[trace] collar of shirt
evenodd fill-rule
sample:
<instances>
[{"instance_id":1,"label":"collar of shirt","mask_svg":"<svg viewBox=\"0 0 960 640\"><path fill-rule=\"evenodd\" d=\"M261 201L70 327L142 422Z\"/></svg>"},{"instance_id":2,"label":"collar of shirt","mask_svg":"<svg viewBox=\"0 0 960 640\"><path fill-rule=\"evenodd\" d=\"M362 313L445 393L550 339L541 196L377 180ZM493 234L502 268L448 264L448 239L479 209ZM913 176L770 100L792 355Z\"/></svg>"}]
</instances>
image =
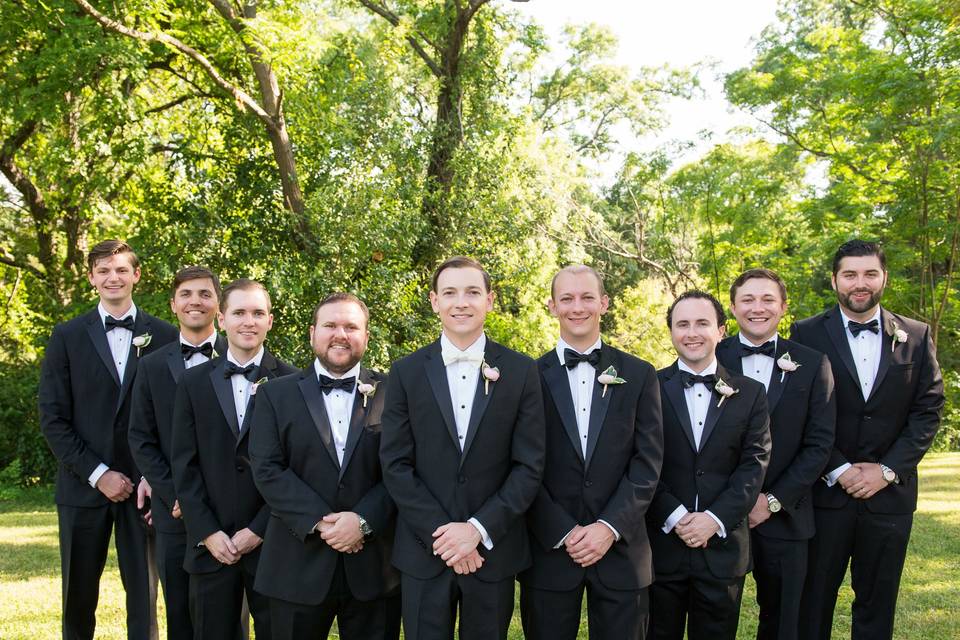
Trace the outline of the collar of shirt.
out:
<instances>
[{"instance_id":1,"label":"collar of shirt","mask_svg":"<svg viewBox=\"0 0 960 640\"><path fill-rule=\"evenodd\" d=\"M571 346L562 339L564 338L559 338L557 346L555 350L559 359L561 366L565 365L565 358L564 353L565 349L569 348L582 354L588 354L595 350L601 349L602 341L599 336L595 343L584 351L580 351Z\"/></svg>"},{"instance_id":2,"label":"collar of shirt","mask_svg":"<svg viewBox=\"0 0 960 640\"><path fill-rule=\"evenodd\" d=\"M440 342L441 350L454 351L462 353L478 354L483 354L485 350L486 340L485 334L481 334L477 340L465 349L460 349L449 340L445 334L441 333Z\"/></svg>"},{"instance_id":3,"label":"collar of shirt","mask_svg":"<svg viewBox=\"0 0 960 640\"><path fill-rule=\"evenodd\" d=\"M686 371L693 374L700 375L704 375L715 374L717 371L717 361L715 358L706 368L699 372L695 372L680 359L677 360L678 368L682 371Z\"/></svg>"},{"instance_id":4,"label":"collar of shirt","mask_svg":"<svg viewBox=\"0 0 960 640\"><path fill-rule=\"evenodd\" d=\"M130 308L125 312L117 316L113 316L116 320L121 320L127 316L132 316L135 322L137 314L137 308L135 304L131 304ZM107 317L113 315L105 310L102 302L100 302L97 307L101 320L101 324L105 324Z\"/></svg>"},{"instance_id":5,"label":"collar of shirt","mask_svg":"<svg viewBox=\"0 0 960 640\"><path fill-rule=\"evenodd\" d=\"M235 365L243 367L251 363L257 366L260 366L264 353L264 348L262 345L261 348L253 358L246 362L241 363L233 356L232 352L228 349L226 354L227 360L235 364Z\"/></svg>"},{"instance_id":6,"label":"collar of shirt","mask_svg":"<svg viewBox=\"0 0 960 640\"><path fill-rule=\"evenodd\" d=\"M360 368L361 366L359 362L352 368L348 371L342 374L334 374L328 371L320 362L318 358L315 358L314 363L314 369L318 379L320 375L324 375L330 378L337 379L353 376L359 381Z\"/></svg>"},{"instance_id":7,"label":"collar of shirt","mask_svg":"<svg viewBox=\"0 0 960 640\"><path fill-rule=\"evenodd\" d=\"M743 333L738 333L738 338L740 343L744 345L755 347L760 345L755 344L748 339L744 337ZM773 341L775 350L778 343L778 333L774 333L773 337L761 344L769 341Z\"/></svg>"},{"instance_id":8,"label":"collar of shirt","mask_svg":"<svg viewBox=\"0 0 960 640\"><path fill-rule=\"evenodd\" d=\"M881 309L879 305L874 315L864 321L864 323L868 323L873 320L877 320L879 330L877 334L879 336L883 330L883 326L881 320ZM842 307L839 307L844 329L848 336L852 336L848 329L848 325L851 320L849 316L844 313Z\"/></svg>"},{"instance_id":9,"label":"collar of shirt","mask_svg":"<svg viewBox=\"0 0 960 640\"><path fill-rule=\"evenodd\" d=\"M217 335L216 331L213 331L209 337L196 344L194 344L185 339L182 333L179 336L179 340L181 344L193 347L198 347L208 343L215 346L215 342Z\"/></svg>"}]
</instances>

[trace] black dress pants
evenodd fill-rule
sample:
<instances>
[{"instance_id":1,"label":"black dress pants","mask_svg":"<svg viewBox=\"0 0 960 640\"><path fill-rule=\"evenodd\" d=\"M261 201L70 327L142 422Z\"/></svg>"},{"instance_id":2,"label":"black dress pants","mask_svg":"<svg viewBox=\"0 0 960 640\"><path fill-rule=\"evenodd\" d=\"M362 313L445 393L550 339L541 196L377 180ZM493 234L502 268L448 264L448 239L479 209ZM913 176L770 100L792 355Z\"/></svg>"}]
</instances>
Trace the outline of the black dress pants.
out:
<instances>
[{"instance_id":1,"label":"black dress pants","mask_svg":"<svg viewBox=\"0 0 960 640\"><path fill-rule=\"evenodd\" d=\"M441 574L431 579L421 580L403 573L401 580L401 593L404 637L408 640L449 640L453 638L459 608L459 636L461 640L506 640L514 605L514 577L495 582L485 582L472 575L458 575L451 569L445 569Z\"/></svg>"}]
</instances>

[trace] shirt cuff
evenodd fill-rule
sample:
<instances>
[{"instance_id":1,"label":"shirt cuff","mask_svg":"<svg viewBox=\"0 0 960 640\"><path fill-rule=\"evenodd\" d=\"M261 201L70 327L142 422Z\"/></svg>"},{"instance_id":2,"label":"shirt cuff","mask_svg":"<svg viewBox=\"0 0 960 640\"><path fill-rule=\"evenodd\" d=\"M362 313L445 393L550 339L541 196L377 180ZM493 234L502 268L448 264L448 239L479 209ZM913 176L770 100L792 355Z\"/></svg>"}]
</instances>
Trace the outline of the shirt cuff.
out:
<instances>
[{"instance_id":1,"label":"shirt cuff","mask_svg":"<svg viewBox=\"0 0 960 640\"><path fill-rule=\"evenodd\" d=\"M662 528L663 532L668 534L673 530L676 525L688 512L685 506L680 505L672 512L665 522Z\"/></svg>"},{"instance_id":2,"label":"shirt cuff","mask_svg":"<svg viewBox=\"0 0 960 640\"><path fill-rule=\"evenodd\" d=\"M614 535L616 541L620 541L621 537L618 531L608 522L602 519L598 519L598 523L599 522L603 524L610 529L610 530Z\"/></svg>"},{"instance_id":3,"label":"shirt cuff","mask_svg":"<svg viewBox=\"0 0 960 640\"><path fill-rule=\"evenodd\" d=\"M475 518L471 518L467 521L471 524L477 529L481 536L483 546L488 550L492 550L493 546L493 543L488 534L486 530L480 522Z\"/></svg>"},{"instance_id":4,"label":"shirt cuff","mask_svg":"<svg viewBox=\"0 0 960 640\"><path fill-rule=\"evenodd\" d=\"M574 527L563 536L560 540L553 548L553 549L557 549L561 548L564 544L566 539L573 531L576 527Z\"/></svg>"},{"instance_id":5,"label":"shirt cuff","mask_svg":"<svg viewBox=\"0 0 960 640\"><path fill-rule=\"evenodd\" d=\"M844 472L852 467L851 463L846 463L823 476L824 482L830 487L837 483L839 478Z\"/></svg>"},{"instance_id":6,"label":"shirt cuff","mask_svg":"<svg viewBox=\"0 0 960 640\"><path fill-rule=\"evenodd\" d=\"M97 483L102 476L109 470L108 466L102 463L100 463L97 467L91 474L88 479L88 483L89 483L91 487L96 488Z\"/></svg>"},{"instance_id":7,"label":"shirt cuff","mask_svg":"<svg viewBox=\"0 0 960 640\"><path fill-rule=\"evenodd\" d=\"M714 514L708 510L704 512L711 517L718 524L719 528L716 535L721 538L726 538L726 533L725 528L723 524L719 518Z\"/></svg>"}]
</instances>

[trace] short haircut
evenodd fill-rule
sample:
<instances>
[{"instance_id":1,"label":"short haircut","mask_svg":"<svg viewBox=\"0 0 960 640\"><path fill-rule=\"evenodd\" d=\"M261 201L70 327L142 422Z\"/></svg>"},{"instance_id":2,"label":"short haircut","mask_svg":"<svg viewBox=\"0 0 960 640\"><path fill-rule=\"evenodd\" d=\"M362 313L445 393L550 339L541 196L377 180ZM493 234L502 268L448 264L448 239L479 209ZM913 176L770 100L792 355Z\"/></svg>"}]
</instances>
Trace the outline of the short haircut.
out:
<instances>
[{"instance_id":1,"label":"short haircut","mask_svg":"<svg viewBox=\"0 0 960 640\"><path fill-rule=\"evenodd\" d=\"M593 267L581 264L575 264L562 267L553 277L551 283L551 298L555 298L555 285L558 278L561 274L566 273L573 275L588 273L592 274L597 281L599 288L600 296L606 296L607 294L602 277Z\"/></svg>"},{"instance_id":2,"label":"short haircut","mask_svg":"<svg viewBox=\"0 0 960 640\"><path fill-rule=\"evenodd\" d=\"M140 268L140 262L138 257L129 244L123 241L114 239L110 239L99 242L89 252L87 258L88 272L92 273L97 262L115 255L124 254L129 254L131 266L135 269Z\"/></svg>"},{"instance_id":3,"label":"short haircut","mask_svg":"<svg viewBox=\"0 0 960 640\"><path fill-rule=\"evenodd\" d=\"M446 260L438 266L433 275L431 281L431 290L437 293L438 279L443 271L453 268L473 268L479 270L482 275L485 288L487 292L491 292L491 280L488 273L479 262L471 258L463 256L455 256Z\"/></svg>"},{"instance_id":4,"label":"short haircut","mask_svg":"<svg viewBox=\"0 0 960 640\"><path fill-rule=\"evenodd\" d=\"M266 297L268 311L272 311L272 303L269 293L264 285L257 281L246 278L239 278L229 283L223 288L219 306L221 313L225 312L227 308L230 295L235 291L240 290L259 290L263 292Z\"/></svg>"},{"instance_id":5,"label":"short haircut","mask_svg":"<svg viewBox=\"0 0 960 640\"><path fill-rule=\"evenodd\" d=\"M761 268L757 268L747 270L738 276L731 286L729 294L731 303L734 303L737 290L746 283L749 279L767 279L777 284L783 302L787 302L787 292L785 283L777 273L769 269Z\"/></svg>"},{"instance_id":6,"label":"short haircut","mask_svg":"<svg viewBox=\"0 0 960 640\"><path fill-rule=\"evenodd\" d=\"M876 255L879 260L882 270L886 272L886 257L881 245L877 242L853 239L844 243L839 247L834 255L832 269L833 276L839 272L841 260L846 257L855 257Z\"/></svg>"},{"instance_id":7,"label":"short haircut","mask_svg":"<svg viewBox=\"0 0 960 640\"><path fill-rule=\"evenodd\" d=\"M726 316L722 305L716 297L709 293L701 290L689 290L682 293L669 307L666 316L667 326L672 329L672 322L673 312L675 308L680 302L690 299L699 299L708 300L714 308L717 318L717 326L721 327L725 326Z\"/></svg>"},{"instance_id":8,"label":"short haircut","mask_svg":"<svg viewBox=\"0 0 960 640\"><path fill-rule=\"evenodd\" d=\"M172 282L171 294L173 298L181 285L188 281L198 279L211 279L215 294L218 300L221 298L222 293L219 278L212 271L205 267L195 265L182 268L175 275Z\"/></svg>"},{"instance_id":9,"label":"short haircut","mask_svg":"<svg viewBox=\"0 0 960 640\"><path fill-rule=\"evenodd\" d=\"M362 311L368 326L369 326L369 313L368 308L360 298L353 294L345 292L336 292L328 295L319 302L315 307L313 313L313 324L316 325L317 319L317 314L322 307L331 304L343 302L350 302L359 306Z\"/></svg>"}]
</instances>

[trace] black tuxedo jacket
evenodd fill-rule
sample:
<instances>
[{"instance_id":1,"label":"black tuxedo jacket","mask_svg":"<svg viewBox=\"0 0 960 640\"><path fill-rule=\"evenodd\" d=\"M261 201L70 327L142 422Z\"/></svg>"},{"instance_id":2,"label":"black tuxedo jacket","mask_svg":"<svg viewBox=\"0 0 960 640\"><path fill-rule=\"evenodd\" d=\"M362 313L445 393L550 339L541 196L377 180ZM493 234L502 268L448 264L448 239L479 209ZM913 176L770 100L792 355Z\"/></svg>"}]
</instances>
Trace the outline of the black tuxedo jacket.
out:
<instances>
[{"instance_id":1,"label":"black tuxedo jacket","mask_svg":"<svg viewBox=\"0 0 960 640\"><path fill-rule=\"evenodd\" d=\"M151 505L153 522L156 529L166 533L184 533L183 519L174 519L171 514L176 499L171 468L171 449L173 410L177 384L186 370L178 338L141 359L132 392L129 431L128 435L131 452L138 467L152 487ZM216 354L226 354L227 342L223 336L217 336L214 346Z\"/></svg>"},{"instance_id":2,"label":"black tuxedo jacket","mask_svg":"<svg viewBox=\"0 0 960 640\"><path fill-rule=\"evenodd\" d=\"M774 361L787 353L800 366L793 372L783 372L774 364L767 392L772 450L762 490L775 496L781 502L782 510L754 529L757 534L781 539L800 540L811 538L815 532L811 492L814 484L821 477L833 444L836 413L833 378L828 358L821 353L779 336ZM732 336L721 342L716 351L718 361L729 371L739 375L743 373L739 336Z\"/></svg>"},{"instance_id":3,"label":"black tuxedo jacket","mask_svg":"<svg viewBox=\"0 0 960 640\"><path fill-rule=\"evenodd\" d=\"M567 372L553 349L537 360L544 396L546 424L546 460L542 486L527 518L532 537L533 565L519 577L521 582L539 589L566 591L576 588L584 578L585 570L574 562L563 547L553 548L576 525L587 525L603 520L613 526L621 537L596 565L598 577L608 589L635 590L650 585L653 573L651 551L644 520L658 482L663 454L663 439L660 394L655 370L651 364L602 343L598 374L612 365L626 384L609 386L604 394L603 384L594 382L585 458L583 454Z\"/></svg>"},{"instance_id":4,"label":"black tuxedo jacket","mask_svg":"<svg viewBox=\"0 0 960 640\"><path fill-rule=\"evenodd\" d=\"M541 387L535 362L528 357L486 339L485 362L500 369L500 379L489 384L489 393L485 393L484 376L480 374L462 455L439 340L396 362L392 367L383 418L381 456L385 485L399 508L393 564L403 572L420 579L434 578L447 568L442 559L432 553L433 531L444 524L475 518L484 526L493 543L492 551L477 545L485 562L475 576L489 582L510 578L530 564L530 552L524 516L535 498L540 485L544 461L544 423Z\"/></svg>"},{"instance_id":5,"label":"black tuxedo jacket","mask_svg":"<svg viewBox=\"0 0 960 640\"><path fill-rule=\"evenodd\" d=\"M707 567L716 578L727 579L742 576L752 568L747 517L759 496L770 454L771 446L766 398L763 385L749 378L732 374L718 364L717 375L739 392L720 403L721 396L713 392L703 430L699 450L694 448L694 438L678 367L676 362L658 372L663 406L664 450L663 469L653 502L647 513L647 521L653 552L655 574L662 575L677 573L687 555L692 552L674 532L664 534L661 526L680 504L692 511L699 495L698 512L710 511L723 523L727 537L712 536L703 552Z\"/></svg>"},{"instance_id":6,"label":"black tuxedo jacket","mask_svg":"<svg viewBox=\"0 0 960 640\"><path fill-rule=\"evenodd\" d=\"M139 359L177 338L179 332L173 325L150 315L138 306L133 337L151 334L150 344L140 349L131 345L125 367L122 385L118 376L102 321L96 309L56 326L48 342L41 372L38 397L42 431L59 463L55 499L58 504L83 507L108 505L108 499L98 490L89 485L88 478L100 463L125 474L136 484L141 477L128 447L127 433L130 411L130 390L135 381Z\"/></svg>"},{"instance_id":7,"label":"black tuxedo jacket","mask_svg":"<svg viewBox=\"0 0 960 640\"><path fill-rule=\"evenodd\" d=\"M255 394L251 396L239 433L231 380L223 375L227 361L225 354L185 371L177 387L173 414L172 465L175 494L179 500L187 533L184 567L189 573L212 573L223 566L199 544L207 537L220 530L231 536L245 527L262 538L265 534L269 511L254 484L247 451ZM270 379L296 372L294 368L278 360L270 352L264 352L257 378L266 377ZM240 560L253 572L255 568L260 551L260 546Z\"/></svg>"},{"instance_id":8,"label":"black tuxedo jacket","mask_svg":"<svg viewBox=\"0 0 960 640\"><path fill-rule=\"evenodd\" d=\"M848 462L881 462L896 471L900 482L883 489L866 501L866 508L875 513L911 513L917 508L917 466L936 435L944 402L944 389L933 342L926 324L881 309L882 342L878 372L869 398L864 400L839 308L834 307L824 313L795 323L790 330L792 339L826 354L830 360L836 385L837 415L835 444L825 468L829 472ZM841 508L851 499L838 483L829 488L822 481L814 485L814 503L816 507ZM897 329L907 332L907 342L894 342Z\"/></svg>"},{"instance_id":9,"label":"black tuxedo jacket","mask_svg":"<svg viewBox=\"0 0 960 640\"><path fill-rule=\"evenodd\" d=\"M308 605L318 605L326 599L341 554L331 548L313 529L316 523L331 512L352 511L363 517L375 532L358 553L342 554L344 570L351 594L361 602L383 597L399 587L399 574L390 565L397 511L383 484L379 458L381 420L387 377L361 367L358 381L378 385L364 407L364 397L357 391L341 466L337 458L332 431L315 370L312 364L306 369L265 386L258 394L250 436L250 457L256 483L273 514L267 525L255 587L263 595Z\"/></svg>"}]
</instances>

